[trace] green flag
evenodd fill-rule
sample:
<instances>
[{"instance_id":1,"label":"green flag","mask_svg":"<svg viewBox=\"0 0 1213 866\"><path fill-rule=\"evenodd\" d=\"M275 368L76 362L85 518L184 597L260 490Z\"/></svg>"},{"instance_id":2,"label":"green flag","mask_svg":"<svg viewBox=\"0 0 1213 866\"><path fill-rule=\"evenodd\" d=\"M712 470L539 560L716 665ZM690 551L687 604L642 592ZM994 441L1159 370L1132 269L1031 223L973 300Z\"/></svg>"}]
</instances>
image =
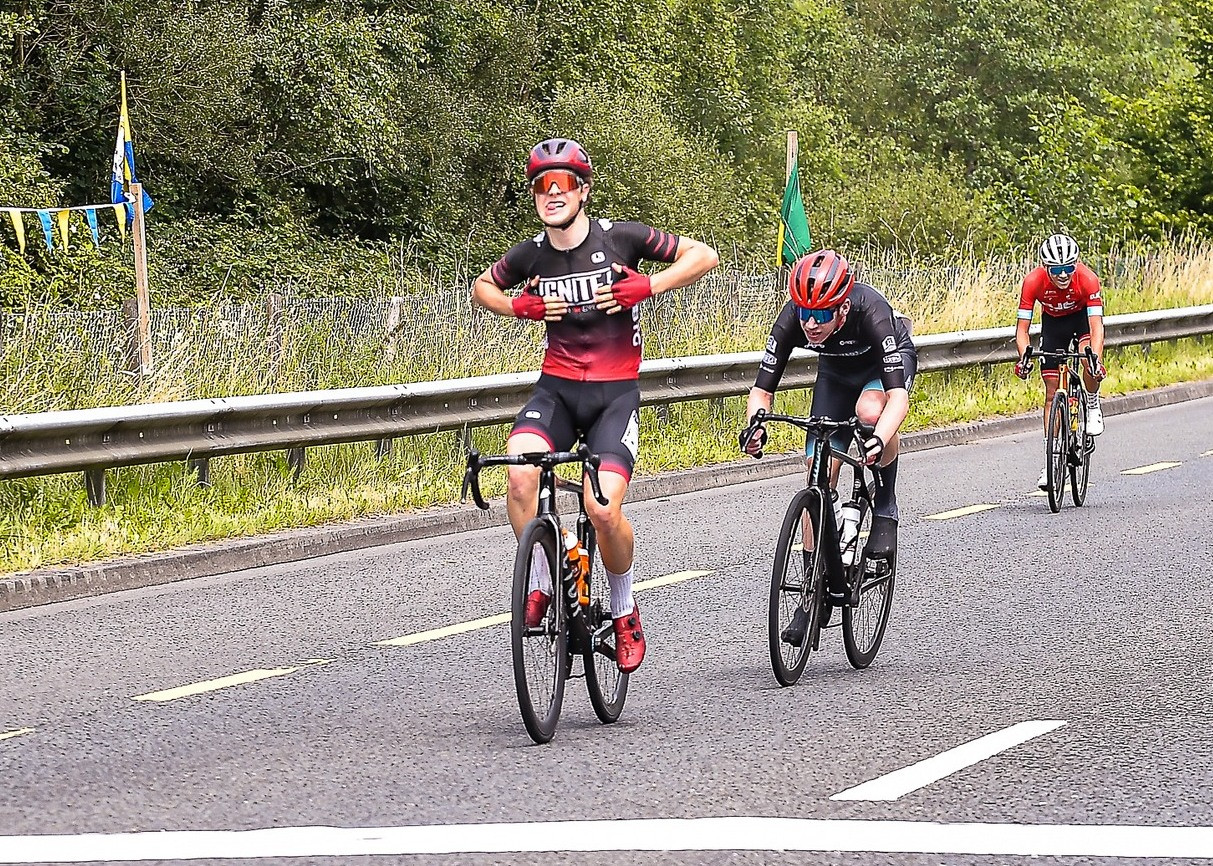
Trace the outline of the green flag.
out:
<instances>
[{"instance_id":1,"label":"green flag","mask_svg":"<svg viewBox=\"0 0 1213 866\"><path fill-rule=\"evenodd\" d=\"M779 249L777 265L789 265L811 250L811 237L799 184L798 159L795 159L789 175L781 206L779 236Z\"/></svg>"}]
</instances>

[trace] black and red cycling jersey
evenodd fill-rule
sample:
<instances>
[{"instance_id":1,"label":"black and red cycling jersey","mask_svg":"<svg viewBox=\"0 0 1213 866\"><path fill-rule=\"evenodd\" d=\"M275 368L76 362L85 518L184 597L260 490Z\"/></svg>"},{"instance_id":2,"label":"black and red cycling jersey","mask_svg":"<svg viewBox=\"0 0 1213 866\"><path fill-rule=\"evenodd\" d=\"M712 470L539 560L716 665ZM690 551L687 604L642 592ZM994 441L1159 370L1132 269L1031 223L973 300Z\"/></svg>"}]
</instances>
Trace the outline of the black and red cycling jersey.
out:
<instances>
[{"instance_id":1,"label":"black and red cycling jersey","mask_svg":"<svg viewBox=\"0 0 1213 866\"><path fill-rule=\"evenodd\" d=\"M811 345L800 323L796 306L789 300L778 315L759 366L755 387L775 393L793 348L807 348L822 355L819 371L830 370L839 375L871 373L873 378L878 376L885 391L908 387L903 352L916 359L916 354L907 319L894 311L888 301L873 286L856 282L849 295L850 307L845 322L820 345Z\"/></svg>"},{"instance_id":2,"label":"black and red cycling jersey","mask_svg":"<svg viewBox=\"0 0 1213 866\"><path fill-rule=\"evenodd\" d=\"M674 262L679 237L635 221L616 222L592 217L587 238L573 250L554 249L545 231L513 247L489 269L492 280L503 291L540 277L536 293L542 296L558 295L571 306L562 320L546 323L545 353L541 372L566 379L597 382L637 379L641 357L639 308L609 315L595 307L595 291L610 285L621 276L612 269L613 262L635 269L641 260Z\"/></svg>"},{"instance_id":3,"label":"black and red cycling jersey","mask_svg":"<svg viewBox=\"0 0 1213 866\"><path fill-rule=\"evenodd\" d=\"M1044 266L1037 267L1026 276L1022 284L1018 318L1029 321L1033 318L1034 304L1040 302L1042 314L1054 317L1062 317L1084 310L1088 316L1103 316L1103 308L1100 280L1084 263L1078 262L1069 284L1065 289L1057 288L1050 279Z\"/></svg>"}]
</instances>

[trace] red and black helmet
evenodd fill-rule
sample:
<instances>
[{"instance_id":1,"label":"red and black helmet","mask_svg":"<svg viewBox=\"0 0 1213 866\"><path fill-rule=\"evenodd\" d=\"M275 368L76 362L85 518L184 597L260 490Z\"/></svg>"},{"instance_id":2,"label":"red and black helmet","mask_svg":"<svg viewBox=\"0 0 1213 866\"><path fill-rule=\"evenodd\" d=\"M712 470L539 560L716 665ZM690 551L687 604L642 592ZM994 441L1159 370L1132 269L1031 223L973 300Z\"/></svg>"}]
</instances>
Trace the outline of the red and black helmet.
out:
<instances>
[{"instance_id":1,"label":"red and black helmet","mask_svg":"<svg viewBox=\"0 0 1213 866\"><path fill-rule=\"evenodd\" d=\"M789 282L789 293L792 300L798 307L809 309L830 309L841 305L848 297L854 282L854 276L846 259L828 248L803 255L792 267Z\"/></svg>"},{"instance_id":2,"label":"red and black helmet","mask_svg":"<svg viewBox=\"0 0 1213 866\"><path fill-rule=\"evenodd\" d=\"M590 158L584 147L574 140L561 138L553 138L541 142L533 147L530 153L526 173L527 180L531 181L544 171L555 169L563 169L574 173L583 180L588 182L592 176L592 166Z\"/></svg>"}]
</instances>

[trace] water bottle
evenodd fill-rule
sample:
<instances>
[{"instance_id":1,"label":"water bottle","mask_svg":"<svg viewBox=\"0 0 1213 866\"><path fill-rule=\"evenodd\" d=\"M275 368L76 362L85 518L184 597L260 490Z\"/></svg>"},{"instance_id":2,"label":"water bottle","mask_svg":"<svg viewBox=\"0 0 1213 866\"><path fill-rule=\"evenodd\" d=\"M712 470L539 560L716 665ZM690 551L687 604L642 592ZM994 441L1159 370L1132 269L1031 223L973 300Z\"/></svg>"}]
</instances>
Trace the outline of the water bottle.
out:
<instances>
[{"instance_id":1,"label":"water bottle","mask_svg":"<svg viewBox=\"0 0 1213 866\"><path fill-rule=\"evenodd\" d=\"M858 503L851 501L841 507L840 542L843 565L849 566L854 563L858 544L858 531L861 513Z\"/></svg>"},{"instance_id":2,"label":"water bottle","mask_svg":"<svg viewBox=\"0 0 1213 866\"><path fill-rule=\"evenodd\" d=\"M580 542L576 535L563 528L562 532L570 571L574 578L574 585L578 603L583 606L588 606L590 601L588 588L589 558L587 549Z\"/></svg>"},{"instance_id":3,"label":"water bottle","mask_svg":"<svg viewBox=\"0 0 1213 866\"><path fill-rule=\"evenodd\" d=\"M831 501L835 519L835 526L841 528L843 519L841 509L839 495L837 490L831 489Z\"/></svg>"}]
</instances>

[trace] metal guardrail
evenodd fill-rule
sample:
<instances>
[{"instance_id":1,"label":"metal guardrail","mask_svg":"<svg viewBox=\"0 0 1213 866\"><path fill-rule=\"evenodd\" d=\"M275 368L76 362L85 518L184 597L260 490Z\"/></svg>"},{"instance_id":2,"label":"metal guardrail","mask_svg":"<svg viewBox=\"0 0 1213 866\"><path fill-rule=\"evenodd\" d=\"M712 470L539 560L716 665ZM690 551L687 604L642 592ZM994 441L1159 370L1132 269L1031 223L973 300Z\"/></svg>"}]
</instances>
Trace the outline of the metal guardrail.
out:
<instances>
[{"instance_id":1,"label":"metal guardrail","mask_svg":"<svg viewBox=\"0 0 1213 866\"><path fill-rule=\"evenodd\" d=\"M0 479L84 471L91 501L98 505L104 498L104 468L188 459L206 482L209 458L262 450L287 450L297 471L301 468L303 447L378 440L512 421L528 398L539 373L531 372L412 384L198 400L5 416L0 416ZM742 395L752 386L762 352L656 359L642 363L640 378L642 404L649 405ZM1013 327L917 336L920 373L1016 360ZM1213 305L1107 317L1104 321L1106 346L1140 344L1213 333ZM793 352L780 389L811 387L816 375L816 354L806 351Z\"/></svg>"}]
</instances>

